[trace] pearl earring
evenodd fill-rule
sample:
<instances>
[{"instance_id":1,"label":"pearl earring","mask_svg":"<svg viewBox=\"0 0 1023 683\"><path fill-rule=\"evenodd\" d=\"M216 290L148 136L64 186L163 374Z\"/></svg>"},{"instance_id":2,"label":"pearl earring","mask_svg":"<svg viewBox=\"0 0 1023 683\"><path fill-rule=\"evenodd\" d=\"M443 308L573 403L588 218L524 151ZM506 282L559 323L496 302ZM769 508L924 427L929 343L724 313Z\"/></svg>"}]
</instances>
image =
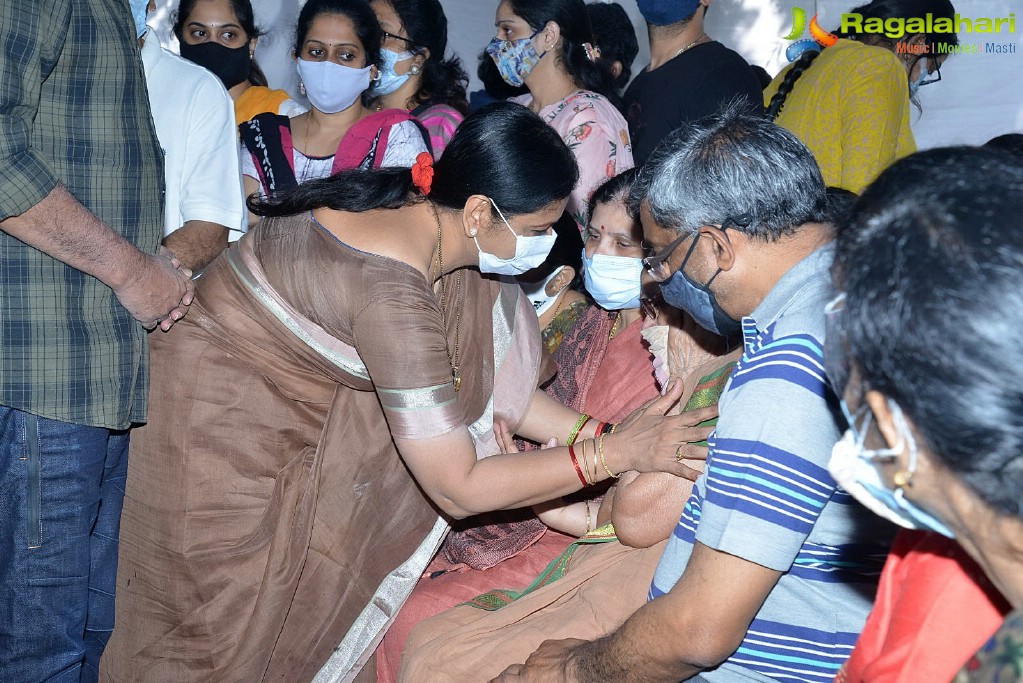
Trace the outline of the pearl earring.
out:
<instances>
[{"instance_id":1,"label":"pearl earring","mask_svg":"<svg viewBox=\"0 0 1023 683\"><path fill-rule=\"evenodd\" d=\"M413 64L410 69L409 72L412 76L416 76L420 74L422 70L421 69L419 65Z\"/></svg>"},{"instance_id":2,"label":"pearl earring","mask_svg":"<svg viewBox=\"0 0 1023 683\"><path fill-rule=\"evenodd\" d=\"M304 84L304 82L300 81L299 86L299 91L302 96L305 97L307 93L306 92L306 88Z\"/></svg>"}]
</instances>

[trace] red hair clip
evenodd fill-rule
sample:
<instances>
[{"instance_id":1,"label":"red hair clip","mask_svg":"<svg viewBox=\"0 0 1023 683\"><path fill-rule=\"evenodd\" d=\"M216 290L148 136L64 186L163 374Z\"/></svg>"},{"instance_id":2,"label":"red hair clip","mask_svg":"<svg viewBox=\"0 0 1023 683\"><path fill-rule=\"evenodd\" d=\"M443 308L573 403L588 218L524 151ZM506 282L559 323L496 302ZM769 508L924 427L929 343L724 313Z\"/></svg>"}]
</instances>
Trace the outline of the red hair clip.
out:
<instances>
[{"instance_id":1,"label":"red hair clip","mask_svg":"<svg viewBox=\"0 0 1023 683\"><path fill-rule=\"evenodd\" d=\"M431 191L434 174L433 159L429 152L422 152L417 156L415 164L411 168L412 179L413 183L423 196L428 196Z\"/></svg>"}]
</instances>

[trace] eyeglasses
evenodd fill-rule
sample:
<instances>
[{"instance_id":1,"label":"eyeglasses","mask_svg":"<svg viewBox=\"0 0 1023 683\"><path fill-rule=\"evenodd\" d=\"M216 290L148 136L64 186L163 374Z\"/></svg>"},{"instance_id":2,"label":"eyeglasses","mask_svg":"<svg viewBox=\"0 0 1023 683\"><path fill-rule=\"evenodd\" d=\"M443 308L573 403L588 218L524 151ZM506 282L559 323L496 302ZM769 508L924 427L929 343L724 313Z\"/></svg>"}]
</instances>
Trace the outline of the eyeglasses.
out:
<instances>
[{"instance_id":1,"label":"eyeglasses","mask_svg":"<svg viewBox=\"0 0 1023 683\"><path fill-rule=\"evenodd\" d=\"M382 43L392 40L402 41L410 52L418 46L414 42L407 38L386 32L382 32Z\"/></svg>"},{"instance_id":2,"label":"eyeglasses","mask_svg":"<svg viewBox=\"0 0 1023 683\"><path fill-rule=\"evenodd\" d=\"M670 243L662 252L642 259L643 265L654 280L658 282L664 282L672 275L667 262L676 249L687 239L694 238L692 243L682 262L682 268L686 264L695 248L699 235L699 231L679 237ZM734 217L728 217L718 226L708 226L717 228L724 232L730 227L746 228L752 223L752 216L748 214L741 214Z\"/></svg>"}]
</instances>

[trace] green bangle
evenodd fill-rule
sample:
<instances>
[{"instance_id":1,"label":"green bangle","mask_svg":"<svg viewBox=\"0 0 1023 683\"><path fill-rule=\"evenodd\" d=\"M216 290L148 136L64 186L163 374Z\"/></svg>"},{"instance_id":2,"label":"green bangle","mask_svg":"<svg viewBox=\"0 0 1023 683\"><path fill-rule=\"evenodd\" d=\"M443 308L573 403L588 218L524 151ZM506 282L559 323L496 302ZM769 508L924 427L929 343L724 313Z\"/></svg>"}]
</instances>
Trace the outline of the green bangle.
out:
<instances>
[{"instance_id":1,"label":"green bangle","mask_svg":"<svg viewBox=\"0 0 1023 683\"><path fill-rule=\"evenodd\" d=\"M576 441L580 431L591 418L589 415L581 414L569 434L565 445L573 445Z\"/></svg>"}]
</instances>

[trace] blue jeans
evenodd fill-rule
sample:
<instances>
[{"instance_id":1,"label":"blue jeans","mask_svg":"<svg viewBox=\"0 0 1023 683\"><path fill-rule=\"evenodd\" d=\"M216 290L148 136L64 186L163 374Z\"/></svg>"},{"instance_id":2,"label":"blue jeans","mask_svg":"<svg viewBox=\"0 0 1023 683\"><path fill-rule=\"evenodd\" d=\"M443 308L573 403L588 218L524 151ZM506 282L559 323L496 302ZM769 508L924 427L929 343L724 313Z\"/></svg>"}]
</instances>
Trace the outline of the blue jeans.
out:
<instances>
[{"instance_id":1,"label":"blue jeans","mask_svg":"<svg viewBox=\"0 0 1023 683\"><path fill-rule=\"evenodd\" d=\"M127 473L128 432L57 422L0 405L0 681L21 683L98 681L99 659L113 629L119 525Z\"/></svg>"}]
</instances>

